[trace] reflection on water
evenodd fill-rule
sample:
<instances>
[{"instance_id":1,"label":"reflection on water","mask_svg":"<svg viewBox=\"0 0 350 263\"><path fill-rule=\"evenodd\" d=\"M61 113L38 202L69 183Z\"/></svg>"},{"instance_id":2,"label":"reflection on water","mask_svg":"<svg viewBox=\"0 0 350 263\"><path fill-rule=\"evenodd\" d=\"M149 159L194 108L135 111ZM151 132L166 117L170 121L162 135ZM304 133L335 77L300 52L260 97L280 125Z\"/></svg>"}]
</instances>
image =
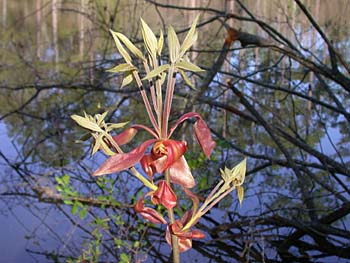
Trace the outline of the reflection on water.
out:
<instances>
[{"instance_id":1,"label":"reflection on water","mask_svg":"<svg viewBox=\"0 0 350 263\"><path fill-rule=\"evenodd\" d=\"M267 219L273 211L282 216L306 220L313 215L306 203L315 199L314 208L320 218L343 204L350 192L345 183L349 152L349 94L332 76L333 72L312 69L314 64L332 65L338 63L338 70L346 75L347 69L341 58L349 63L349 1L304 1L322 29L332 42L340 57L332 62L324 39L310 23L295 1L246 0L243 7L238 1L176 1L186 9L174 9L168 1L158 1L165 6L156 6L144 1L75 1L41 0L15 1L1 0L0 89L1 146L1 213L1 246L5 253L0 254L0 262L64 262L71 256L78 257L84 250L88 254L95 249L87 241L98 238L90 235L93 230L89 220L99 217L113 219L108 224L112 232L103 235L118 237L127 243L120 244L111 238L104 240L105 260L118 261L121 253L128 253L140 259L167 261L168 248L161 245L159 249L149 250L150 245L159 244L164 229L150 229L149 238L142 236L142 244L135 246L135 240L141 240L139 234L146 230L139 227L129 206L89 207L87 218L80 217L83 205L75 215L71 215L69 206L63 204L57 193L55 177L69 174L75 189L85 198L97 198L109 194L124 204L131 204L139 185L124 174L107 177L115 187L103 190L90 175L104 157L89 158L89 149L75 142L82 132L69 120L71 114L85 111L92 114L109 110L112 120L144 123L144 110L132 88L120 90L121 78L105 72L120 60L108 31L111 27L135 40L140 38L139 17L143 17L153 28L165 30L167 25L172 24L182 32L190 23L198 12L202 12L198 42L189 56L210 72L215 60L219 55L227 33L221 23L270 40L272 29L278 32L277 44L290 42L290 47L297 46L300 57L306 59L309 64L266 48L243 48L236 42L212 81L194 103L185 87L177 92L175 115L187 109L201 111L215 133L219 149L215 161L207 162L196 154L190 140L188 155L192 157L199 191L204 194L217 179L207 175L215 174L223 162L234 164L243 154L248 156L250 174L247 179L246 199L241 209L234 198L227 198L222 205L222 210L202 223L214 228L221 223L233 223L247 216L248 226L243 225L225 232L227 244L235 242L232 246L240 255L265 253L269 256L277 253L272 243L267 245L269 238L282 236L257 225L256 218ZM207 262L211 257L200 248L216 239L214 250L208 249L210 255L221 254L223 260L233 257L220 242L220 237L203 228L210 234L205 243L194 243L195 251L184 256L189 263L195 257ZM270 126L264 125L237 98L227 84L227 80L233 81ZM245 7L264 23L259 27L251 18ZM235 14L236 19L224 20L225 14ZM193 76L199 87L205 79ZM345 236L334 236L340 244ZM280 233L287 234L292 231L286 227ZM254 249L254 244L262 248L262 252ZM117 220L127 220L127 227ZM203 8L196 11L187 10L195 7ZM343 232L349 229L337 225ZM299 171L303 178L294 177ZM287 134L295 136L295 143ZM146 139L141 133L138 140ZM275 132L280 137L275 141Z\"/></svg>"}]
</instances>

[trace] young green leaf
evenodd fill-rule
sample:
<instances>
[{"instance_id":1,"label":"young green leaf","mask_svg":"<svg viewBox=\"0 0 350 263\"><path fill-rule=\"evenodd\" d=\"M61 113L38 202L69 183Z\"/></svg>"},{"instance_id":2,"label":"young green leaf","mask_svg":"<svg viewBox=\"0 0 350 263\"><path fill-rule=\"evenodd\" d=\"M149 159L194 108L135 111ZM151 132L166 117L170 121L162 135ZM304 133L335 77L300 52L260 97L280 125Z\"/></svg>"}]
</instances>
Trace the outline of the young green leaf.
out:
<instances>
[{"instance_id":1,"label":"young green leaf","mask_svg":"<svg viewBox=\"0 0 350 263\"><path fill-rule=\"evenodd\" d=\"M79 206L78 202L74 202L73 207L72 205L71 213L74 215L77 213Z\"/></svg>"},{"instance_id":2,"label":"young green leaf","mask_svg":"<svg viewBox=\"0 0 350 263\"><path fill-rule=\"evenodd\" d=\"M102 140L101 147L103 151L106 155L111 156L115 154L115 152L113 152L107 144L103 141Z\"/></svg>"},{"instance_id":3,"label":"young green leaf","mask_svg":"<svg viewBox=\"0 0 350 263\"><path fill-rule=\"evenodd\" d=\"M101 142L103 142L103 136L101 133L100 136L96 136L95 139L94 145L92 149L91 156L93 156L101 147Z\"/></svg>"},{"instance_id":4,"label":"young green leaf","mask_svg":"<svg viewBox=\"0 0 350 263\"><path fill-rule=\"evenodd\" d=\"M163 32L164 31L160 30L160 36L158 40L157 50L157 54L160 56L161 56L161 52L163 47L164 41L164 37Z\"/></svg>"},{"instance_id":5,"label":"young green leaf","mask_svg":"<svg viewBox=\"0 0 350 263\"><path fill-rule=\"evenodd\" d=\"M68 199L64 199L66 200L63 200L63 203L67 205L73 205L73 201Z\"/></svg>"},{"instance_id":6,"label":"young green leaf","mask_svg":"<svg viewBox=\"0 0 350 263\"><path fill-rule=\"evenodd\" d=\"M170 68L170 65L168 64L164 64L166 65L162 65L149 72L143 79L143 80L147 79L147 80L157 76L163 72Z\"/></svg>"},{"instance_id":7,"label":"young green leaf","mask_svg":"<svg viewBox=\"0 0 350 263\"><path fill-rule=\"evenodd\" d=\"M203 72L204 70L194 64L190 62L185 60L181 60L181 61L176 63L175 66L181 69L190 71L195 72Z\"/></svg>"},{"instance_id":8,"label":"young green leaf","mask_svg":"<svg viewBox=\"0 0 350 263\"><path fill-rule=\"evenodd\" d=\"M133 244L134 249L135 248L138 248L140 245L140 243L137 239Z\"/></svg>"},{"instance_id":9,"label":"young green leaf","mask_svg":"<svg viewBox=\"0 0 350 263\"><path fill-rule=\"evenodd\" d=\"M225 182L229 183L230 179L231 170L229 169L225 166L224 170L223 171L220 167L221 177L223 178L224 182Z\"/></svg>"},{"instance_id":10,"label":"young green leaf","mask_svg":"<svg viewBox=\"0 0 350 263\"><path fill-rule=\"evenodd\" d=\"M155 58L157 52L158 46L157 39L153 32L150 28L144 21L141 17L141 29L144 41L145 44L149 54L153 57Z\"/></svg>"},{"instance_id":11,"label":"young green leaf","mask_svg":"<svg viewBox=\"0 0 350 263\"><path fill-rule=\"evenodd\" d=\"M131 58L127 51L125 50L120 41L117 35L117 33L111 30L110 31L112 35L118 50L120 54L124 59L127 63L131 64Z\"/></svg>"},{"instance_id":12,"label":"young green leaf","mask_svg":"<svg viewBox=\"0 0 350 263\"><path fill-rule=\"evenodd\" d=\"M193 22L189 31L184 40L182 45L181 46L180 51L182 55L190 48L197 39L196 28L197 22L199 18L199 15L197 15Z\"/></svg>"},{"instance_id":13,"label":"young green leaf","mask_svg":"<svg viewBox=\"0 0 350 263\"><path fill-rule=\"evenodd\" d=\"M100 126L101 126L101 125L103 122L108 113L108 111L103 112L105 113L100 114L96 114L95 116L97 125Z\"/></svg>"},{"instance_id":14,"label":"young green leaf","mask_svg":"<svg viewBox=\"0 0 350 263\"><path fill-rule=\"evenodd\" d=\"M238 192L238 196L242 201L244 192L244 190L240 188L243 183L245 178L246 168L246 158L244 158L241 162L232 169L228 169L226 166L224 170L220 169L221 175L223 179L225 182L225 187L227 188L232 187L236 187Z\"/></svg>"},{"instance_id":15,"label":"young green leaf","mask_svg":"<svg viewBox=\"0 0 350 263\"><path fill-rule=\"evenodd\" d=\"M115 73L131 71L136 70L138 69L134 66L127 63L123 63L118 65L117 66L107 70L107 72Z\"/></svg>"},{"instance_id":16,"label":"young green leaf","mask_svg":"<svg viewBox=\"0 0 350 263\"><path fill-rule=\"evenodd\" d=\"M245 177L246 169L246 159L245 157L242 161L231 170L230 179L233 184L233 185L238 186L242 185L244 181Z\"/></svg>"},{"instance_id":17,"label":"young green leaf","mask_svg":"<svg viewBox=\"0 0 350 263\"><path fill-rule=\"evenodd\" d=\"M123 127L129 123L130 122L125 122L121 123L118 123L108 124L108 126L106 130L108 132L112 131L114 129L119 129Z\"/></svg>"},{"instance_id":18,"label":"young green leaf","mask_svg":"<svg viewBox=\"0 0 350 263\"><path fill-rule=\"evenodd\" d=\"M70 182L70 176L67 174L66 174L62 176L61 179L64 185L68 185Z\"/></svg>"},{"instance_id":19,"label":"young green leaf","mask_svg":"<svg viewBox=\"0 0 350 263\"><path fill-rule=\"evenodd\" d=\"M87 214L87 211L85 207L84 207L80 210L79 215L80 219L83 220L84 220Z\"/></svg>"},{"instance_id":20,"label":"young green leaf","mask_svg":"<svg viewBox=\"0 0 350 263\"><path fill-rule=\"evenodd\" d=\"M133 80L133 76L131 72L127 72L126 75L125 75L121 85L121 89L122 88L130 84Z\"/></svg>"},{"instance_id":21,"label":"young green leaf","mask_svg":"<svg viewBox=\"0 0 350 263\"><path fill-rule=\"evenodd\" d=\"M91 121L87 118L82 117L77 115L71 115L71 118L76 122L82 127L92 131L99 132L103 132L103 130L95 123Z\"/></svg>"},{"instance_id":22,"label":"young green leaf","mask_svg":"<svg viewBox=\"0 0 350 263\"><path fill-rule=\"evenodd\" d=\"M129 263L130 261L128 255L126 253L122 253L120 254L121 262L122 263Z\"/></svg>"},{"instance_id":23,"label":"young green leaf","mask_svg":"<svg viewBox=\"0 0 350 263\"><path fill-rule=\"evenodd\" d=\"M244 196L244 188L241 186L237 186L237 194L240 205L242 205L242 203Z\"/></svg>"},{"instance_id":24,"label":"young green leaf","mask_svg":"<svg viewBox=\"0 0 350 263\"><path fill-rule=\"evenodd\" d=\"M146 60L141 51L141 50L136 47L126 36L121 33L116 33L117 36L132 53L137 57L144 61Z\"/></svg>"},{"instance_id":25,"label":"young green leaf","mask_svg":"<svg viewBox=\"0 0 350 263\"><path fill-rule=\"evenodd\" d=\"M180 45L179 42L178 38L174 29L172 28L174 27L169 26L168 31L168 42L169 54L171 63L175 63L179 58Z\"/></svg>"},{"instance_id":26,"label":"young green leaf","mask_svg":"<svg viewBox=\"0 0 350 263\"><path fill-rule=\"evenodd\" d=\"M187 85L191 88L191 89L196 90L196 89L193 84L190 80L186 74L182 69L178 69L178 70L180 73L182 77L186 84Z\"/></svg>"},{"instance_id":27,"label":"young green leaf","mask_svg":"<svg viewBox=\"0 0 350 263\"><path fill-rule=\"evenodd\" d=\"M62 186L58 185L55 186L57 187L55 187L58 192L62 192L63 190Z\"/></svg>"},{"instance_id":28,"label":"young green leaf","mask_svg":"<svg viewBox=\"0 0 350 263\"><path fill-rule=\"evenodd\" d=\"M118 248L122 245L123 241L120 239L114 238L114 243L117 248Z\"/></svg>"},{"instance_id":29,"label":"young green leaf","mask_svg":"<svg viewBox=\"0 0 350 263\"><path fill-rule=\"evenodd\" d=\"M105 154L110 156L116 154L110 149L110 145L109 147L104 140L105 135L103 134L97 134L99 135L93 134L93 136L95 139L91 155L93 156L98 150L103 150L103 151Z\"/></svg>"}]
</instances>

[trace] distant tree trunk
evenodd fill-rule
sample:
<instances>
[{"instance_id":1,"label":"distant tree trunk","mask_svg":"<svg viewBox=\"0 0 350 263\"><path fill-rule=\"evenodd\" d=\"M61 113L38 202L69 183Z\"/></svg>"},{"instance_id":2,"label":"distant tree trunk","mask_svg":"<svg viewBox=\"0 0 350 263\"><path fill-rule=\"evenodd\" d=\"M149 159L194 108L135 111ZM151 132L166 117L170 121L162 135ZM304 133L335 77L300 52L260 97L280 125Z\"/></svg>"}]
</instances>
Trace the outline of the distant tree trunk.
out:
<instances>
[{"instance_id":1,"label":"distant tree trunk","mask_svg":"<svg viewBox=\"0 0 350 263\"><path fill-rule=\"evenodd\" d=\"M2 3L3 4L2 7L2 25L4 29L6 27L7 17L7 0L3 0Z\"/></svg>"},{"instance_id":2,"label":"distant tree trunk","mask_svg":"<svg viewBox=\"0 0 350 263\"><path fill-rule=\"evenodd\" d=\"M52 37L53 37L52 43L53 41L54 57L54 61L56 64L56 68L58 67L59 57L58 38L58 0L52 0L52 29L53 33Z\"/></svg>"},{"instance_id":3,"label":"distant tree trunk","mask_svg":"<svg viewBox=\"0 0 350 263\"><path fill-rule=\"evenodd\" d=\"M83 58L84 54L84 44L85 30L85 26L86 20L83 14L80 14L79 17L79 54L81 59ZM85 7L86 9L86 0L81 0L80 7L81 5L81 12L84 13L86 12Z\"/></svg>"},{"instance_id":4,"label":"distant tree trunk","mask_svg":"<svg viewBox=\"0 0 350 263\"><path fill-rule=\"evenodd\" d=\"M42 37L42 13L41 4L41 0L36 0L36 52L37 50L36 55L38 59L39 60L40 60L42 52L42 45L41 41Z\"/></svg>"}]
</instances>

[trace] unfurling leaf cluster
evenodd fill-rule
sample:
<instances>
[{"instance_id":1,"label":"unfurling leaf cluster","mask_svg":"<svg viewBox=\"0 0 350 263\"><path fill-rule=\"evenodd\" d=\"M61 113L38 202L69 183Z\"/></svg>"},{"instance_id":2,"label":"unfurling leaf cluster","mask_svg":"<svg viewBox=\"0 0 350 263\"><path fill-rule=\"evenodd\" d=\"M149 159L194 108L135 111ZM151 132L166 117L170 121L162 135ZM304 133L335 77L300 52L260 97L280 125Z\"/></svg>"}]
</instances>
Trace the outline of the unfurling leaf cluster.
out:
<instances>
[{"instance_id":1,"label":"unfurling leaf cluster","mask_svg":"<svg viewBox=\"0 0 350 263\"><path fill-rule=\"evenodd\" d=\"M152 78L159 77L164 79L166 73L171 69L171 72L179 72L181 75L185 83L192 88L195 88L186 74L185 71L196 72L202 72L202 69L189 61L185 54L197 40L198 34L196 31L196 27L199 16L197 16L193 22L181 46L178 37L173 27L169 26L167 33L167 37L169 56L169 64L158 65L158 61L162 61L161 56L164 44L164 36L161 30L158 39L145 21L141 17L141 30L147 53L147 55L144 55L141 50L134 45L124 34L110 30L119 53L126 62L108 70L109 72L118 73L123 73L124 76L121 87L124 87L132 82L135 78L139 85L140 83L138 77L138 69L134 66L132 56L142 60L145 66L146 75L142 80L151 80Z\"/></svg>"},{"instance_id":2,"label":"unfurling leaf cluster","mask_svg":"<svg viewBox=\"0 0 350 263\"><path fill-rule=\"evenodd\" d=\"M220 169L221 175L224 181L224 185L222 187L223 190L226 191L233 187L237 189L237 193L238 197L240 203L242 203L244 195L244 189L242 185L244 181L246 172L246 158L243 158L245 159L232 169L225 167L224 170Z\"/></svg>"},{"instance_id":3,"label":"unfurling leaf cluster","mask_svg":"<svg viewBox=\"0 0 350 263\"><path fill-rule=\"evenodd\" d=\"M109 135L112 130L121 128L128 124L128 122L118 123L106 123L104 120L109 112L105 112L101 114L97 114L94 116L89 115L84 112L84 116L72 115L71 118L80 126L88 131L88 135L83 137L88 137L92 136L94 138L94 142L92 150L92 155L96 153L97 151L101 149L108 155L114 155L115 152L112 151L107 143Z\"/></svg>"}]
</instances>

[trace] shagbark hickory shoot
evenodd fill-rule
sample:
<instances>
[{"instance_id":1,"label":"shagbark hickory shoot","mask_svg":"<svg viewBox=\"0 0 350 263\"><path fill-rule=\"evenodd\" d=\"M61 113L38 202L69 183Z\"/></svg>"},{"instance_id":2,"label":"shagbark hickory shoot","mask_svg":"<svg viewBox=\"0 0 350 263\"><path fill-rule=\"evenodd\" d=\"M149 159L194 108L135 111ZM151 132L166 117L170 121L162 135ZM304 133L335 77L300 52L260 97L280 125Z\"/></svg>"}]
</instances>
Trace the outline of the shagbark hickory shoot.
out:
<instances>
[{"instance_id":1,"label":"shagbark hickory shoot","mask_svg":"<svg viewBox=\"0 0 350 263\"><path fill-rule=\"evenodd\" d=\"M192 247L192 239L199 239L204 238L204 233L193 228L203 215L223 198L236 188L240 202L242 202L244 192L242 185L244 179L246 163L245 159L233 169L224 168L221 172L222 179L199 208L199 199L190 189L196 184L184 155L187 149L187 142L171 138L176 128L183 122L189 119L195 119L194 128L194 133L198 143L205 155L209 159L215 146L210 130L205 122L199 114L194 112L187 113L182 116L169 127L169 122L177 74L180 73L183 79L189 86L193 86L186 74L187 71L194 72L204 71L188 60L185 55L197 38L196 25L198 20L197 16L181 45L174 29L170 26L167 33L168 55L169 59L168 63L160 64L164 42L163 31L158 39L146 23L141 18L141 28L146 55L122 33L111 31L117 50L125 62L114 67L109 72L124 74L121 88L135 81L143 101L151 127L144 124L135 124L112 136L114 130L124 128L128 123L109 124L104 122L107 112L93 116L87 115L81 116L75 115L71 116L77 123L88 131L94 140L92 154L100 150L110 157L94 172L93 176L98 176L115 173L128 169L150 190L137 201L134 207L135 212L139 213L144 219L156 224L167 224L165 239L172 248L174 262L179 262L179 252L184 252ZM182 215L174 215L174 208L177 204L177 196L173 189L173 184L180 185L184 192L193 201L193 208ZM148 132L151 138L143 142L130 152L124 152L121 147L131 141L140 129ZM168 213L168 221L156 209L144 206L144 200L148 196L154 205L161 205L165 207ZM142 78L139 70L134 63L135 59L141 60L146 75ZM153 178L156 173L164 177L155 184ZM141 164L144 176L134 168L137 163ZM147 85L148 89L143 88Z\"/></svg>"}]
</instances>

